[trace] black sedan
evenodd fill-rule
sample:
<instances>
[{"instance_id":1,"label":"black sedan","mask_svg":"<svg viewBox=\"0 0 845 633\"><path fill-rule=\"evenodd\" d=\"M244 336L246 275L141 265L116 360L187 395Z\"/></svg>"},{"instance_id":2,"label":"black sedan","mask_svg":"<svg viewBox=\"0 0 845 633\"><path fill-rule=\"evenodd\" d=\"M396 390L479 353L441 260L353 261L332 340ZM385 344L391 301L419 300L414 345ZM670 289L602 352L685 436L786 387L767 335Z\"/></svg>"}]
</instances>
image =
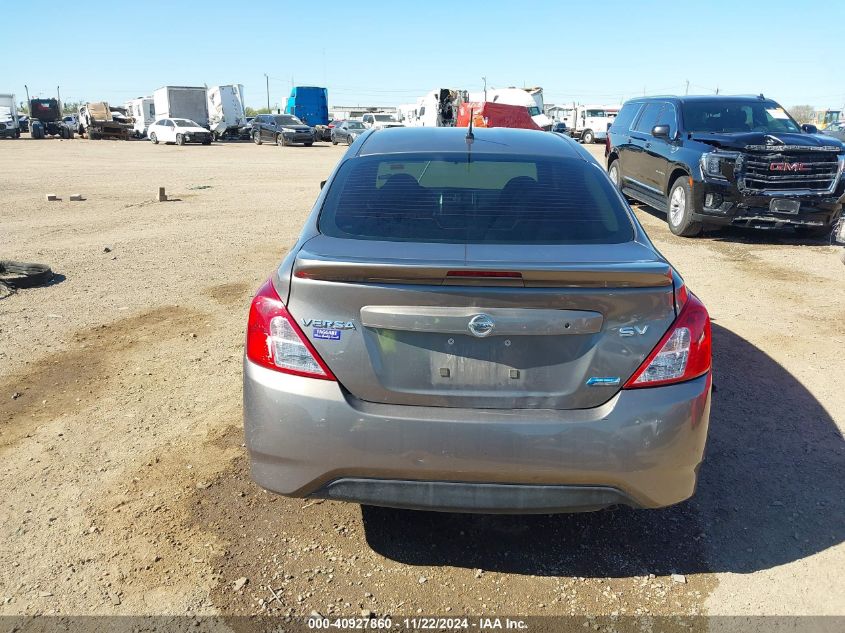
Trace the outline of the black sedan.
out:
<instances>
[{"instance_id":1,"label":"black sedan","mask_svg":"<svg viewBox=\"0 0 845 633\"><path fill-rule=\"evenodd\" d=\"M280 146L299 143L309 146L313 145L315 137L313 128L303 123L295 116L287 114L262 114L255 117L251 124L253 141L259 145L265 142L273 142Z\"/></svg>"}]
</instances>

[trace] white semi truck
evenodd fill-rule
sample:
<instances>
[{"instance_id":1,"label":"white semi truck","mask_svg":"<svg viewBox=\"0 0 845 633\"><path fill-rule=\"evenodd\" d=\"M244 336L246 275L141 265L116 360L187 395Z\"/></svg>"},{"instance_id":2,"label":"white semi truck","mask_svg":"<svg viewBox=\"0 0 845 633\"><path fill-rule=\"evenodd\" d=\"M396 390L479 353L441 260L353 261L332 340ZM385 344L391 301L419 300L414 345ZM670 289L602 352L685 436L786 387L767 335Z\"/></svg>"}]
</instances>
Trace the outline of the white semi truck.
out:
<instances>
[{"instance_id":1,"label":"white semi truck","mask_svg":"<svg viewBox=\"0 0 845 633\"><path fill-rule=\"evenodd\" d=\"M124 106L129 114L134 120L134 124L133 133L135 137L142 138L146 136L147 129L155 120L155 110L154 99L151 97L141 97L125 102Z\"/></svg>"},{"instance_id":2,"label":"white semi truck","mask_svg":"<svg viewBox=\"0 0 845 633\"><path fill-rule=\"evenodd\" d=\"M19 120L18 120L16 99L14 94L7 93L5 94L0 94L0 137L11 138L19 138L21 133Z\"/></svg>"},{"instance_id":3,"label":"white semi truck","mask_svg":"<svg viewBox=\"0 0 845 633\"><path fill-rule=\"evenodd\" d=\"M615 118L621 106L617 105L581 105L573 104L569 106L558 106L554 108L554 120L565 123L571 136L582 141L583 143L588 144L598 141L603 141L606 137L608 128Z\"/></svg>"},{"instance_id":4,"label":"white semi truck","mask_svg":"<svg viewBox=\"0 0 845 633\"><path fill-rule=\"evenodd\" d=\"M408 126L437 127L454 127L456 124L460 105L468 100L468 93L462 90L445 88L438 88L430 91L420 98L414 106L410 104L400 107L400 112L404 123Z\"/></svg>"},{"instance_id":5,"label":"white semi truck","mask_svg":"<svg viewBox=\"0 0 845 633\"><path fill-rule=\"evenodd\" d=\"M238 84L234 85L221 85L209 87L207 91L207 105L209 116L209 126L215 138L239 138L241 129L246 125L246 119L243 96L243 85Z\"/></svg>"},{"instance_id":6,"label":"white semi truck","mask_svg":"<svg viewBox=\"0 0 845 633\"><path fill-rule=\"evenodd\" d=\"M191 120L203 127L209 127L208 115L207 92L204 86L197 87L181 86L165 86L154 91L153 96L156 120L164 118L182 118Z\"/></svg>"}]
</instances>

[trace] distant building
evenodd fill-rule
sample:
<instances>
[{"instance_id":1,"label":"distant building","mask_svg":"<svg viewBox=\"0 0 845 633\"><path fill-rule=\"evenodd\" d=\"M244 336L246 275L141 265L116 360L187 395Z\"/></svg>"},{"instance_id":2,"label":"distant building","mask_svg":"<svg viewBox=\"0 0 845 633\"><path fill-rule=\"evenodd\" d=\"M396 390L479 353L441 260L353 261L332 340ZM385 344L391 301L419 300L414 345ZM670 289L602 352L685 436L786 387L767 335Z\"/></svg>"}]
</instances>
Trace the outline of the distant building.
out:
<instances>
[{"instance_id":1,"label":"distant building","mask_svg":"<svg viewBox=\"0 0 845 633\"><path fill-rule=\"evenodd\" d=\"M364 114L368 113L381 112L393 114L397 114L398 110L396 106L386 106L382 107L376 106L347 106L340 105L329 108L330 118L339 120L348 119L360 119Z\"/></svg>"}]
</instances>

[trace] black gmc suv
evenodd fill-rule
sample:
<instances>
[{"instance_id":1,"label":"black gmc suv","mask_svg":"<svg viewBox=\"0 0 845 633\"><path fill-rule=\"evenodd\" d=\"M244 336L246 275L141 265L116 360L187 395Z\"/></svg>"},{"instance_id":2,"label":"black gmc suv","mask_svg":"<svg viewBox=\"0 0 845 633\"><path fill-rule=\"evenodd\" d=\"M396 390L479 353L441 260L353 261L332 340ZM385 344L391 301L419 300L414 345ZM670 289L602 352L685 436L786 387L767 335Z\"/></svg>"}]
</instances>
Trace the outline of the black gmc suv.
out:
<instances>
[{"instance_id":1,"label":"black gmc suv","mask_svg":"<svg viewBox=\"0 0 845 633\"><path fill-rule=\"evenodd\" d=\"M780 105L764 96L717 96L655 97L633 99L625 103L609 129L606 151L608 175L626 195L666 213L670 231L679 236L696 236L705 226L734 225L762 228L794 227L797 232L812 235L828 234L840 215L845 197L845 144L831 137L818 135L814 125L799 125Z\"/></svg>"}]
</instances>

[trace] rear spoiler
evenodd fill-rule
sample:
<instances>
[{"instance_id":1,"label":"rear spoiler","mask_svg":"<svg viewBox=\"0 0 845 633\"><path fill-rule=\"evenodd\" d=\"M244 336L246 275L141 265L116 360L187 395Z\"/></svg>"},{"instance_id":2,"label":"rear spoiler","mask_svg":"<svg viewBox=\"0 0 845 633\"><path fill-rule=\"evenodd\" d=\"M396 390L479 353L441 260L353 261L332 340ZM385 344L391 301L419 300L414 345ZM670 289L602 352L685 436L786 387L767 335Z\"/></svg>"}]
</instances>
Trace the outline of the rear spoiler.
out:
<instances>
[{"instance_id":1,"label":"rear spoiler","mask_svg":"<svg viewBox=\"0 0 845 633\"><path fill-rule=\"evenodd\" d=\"M462 263L453 265L433 265L429 262L394 262L326 261L309 255L305 257L300 254L293 266L293 277L301 279L347 283L403 284L457 286L484 286L610 288L671 287L673 283L670 265L662 262L611 263L522 265L510 263L508 268L478 267Z\"/></svg>"}]
</instances>

